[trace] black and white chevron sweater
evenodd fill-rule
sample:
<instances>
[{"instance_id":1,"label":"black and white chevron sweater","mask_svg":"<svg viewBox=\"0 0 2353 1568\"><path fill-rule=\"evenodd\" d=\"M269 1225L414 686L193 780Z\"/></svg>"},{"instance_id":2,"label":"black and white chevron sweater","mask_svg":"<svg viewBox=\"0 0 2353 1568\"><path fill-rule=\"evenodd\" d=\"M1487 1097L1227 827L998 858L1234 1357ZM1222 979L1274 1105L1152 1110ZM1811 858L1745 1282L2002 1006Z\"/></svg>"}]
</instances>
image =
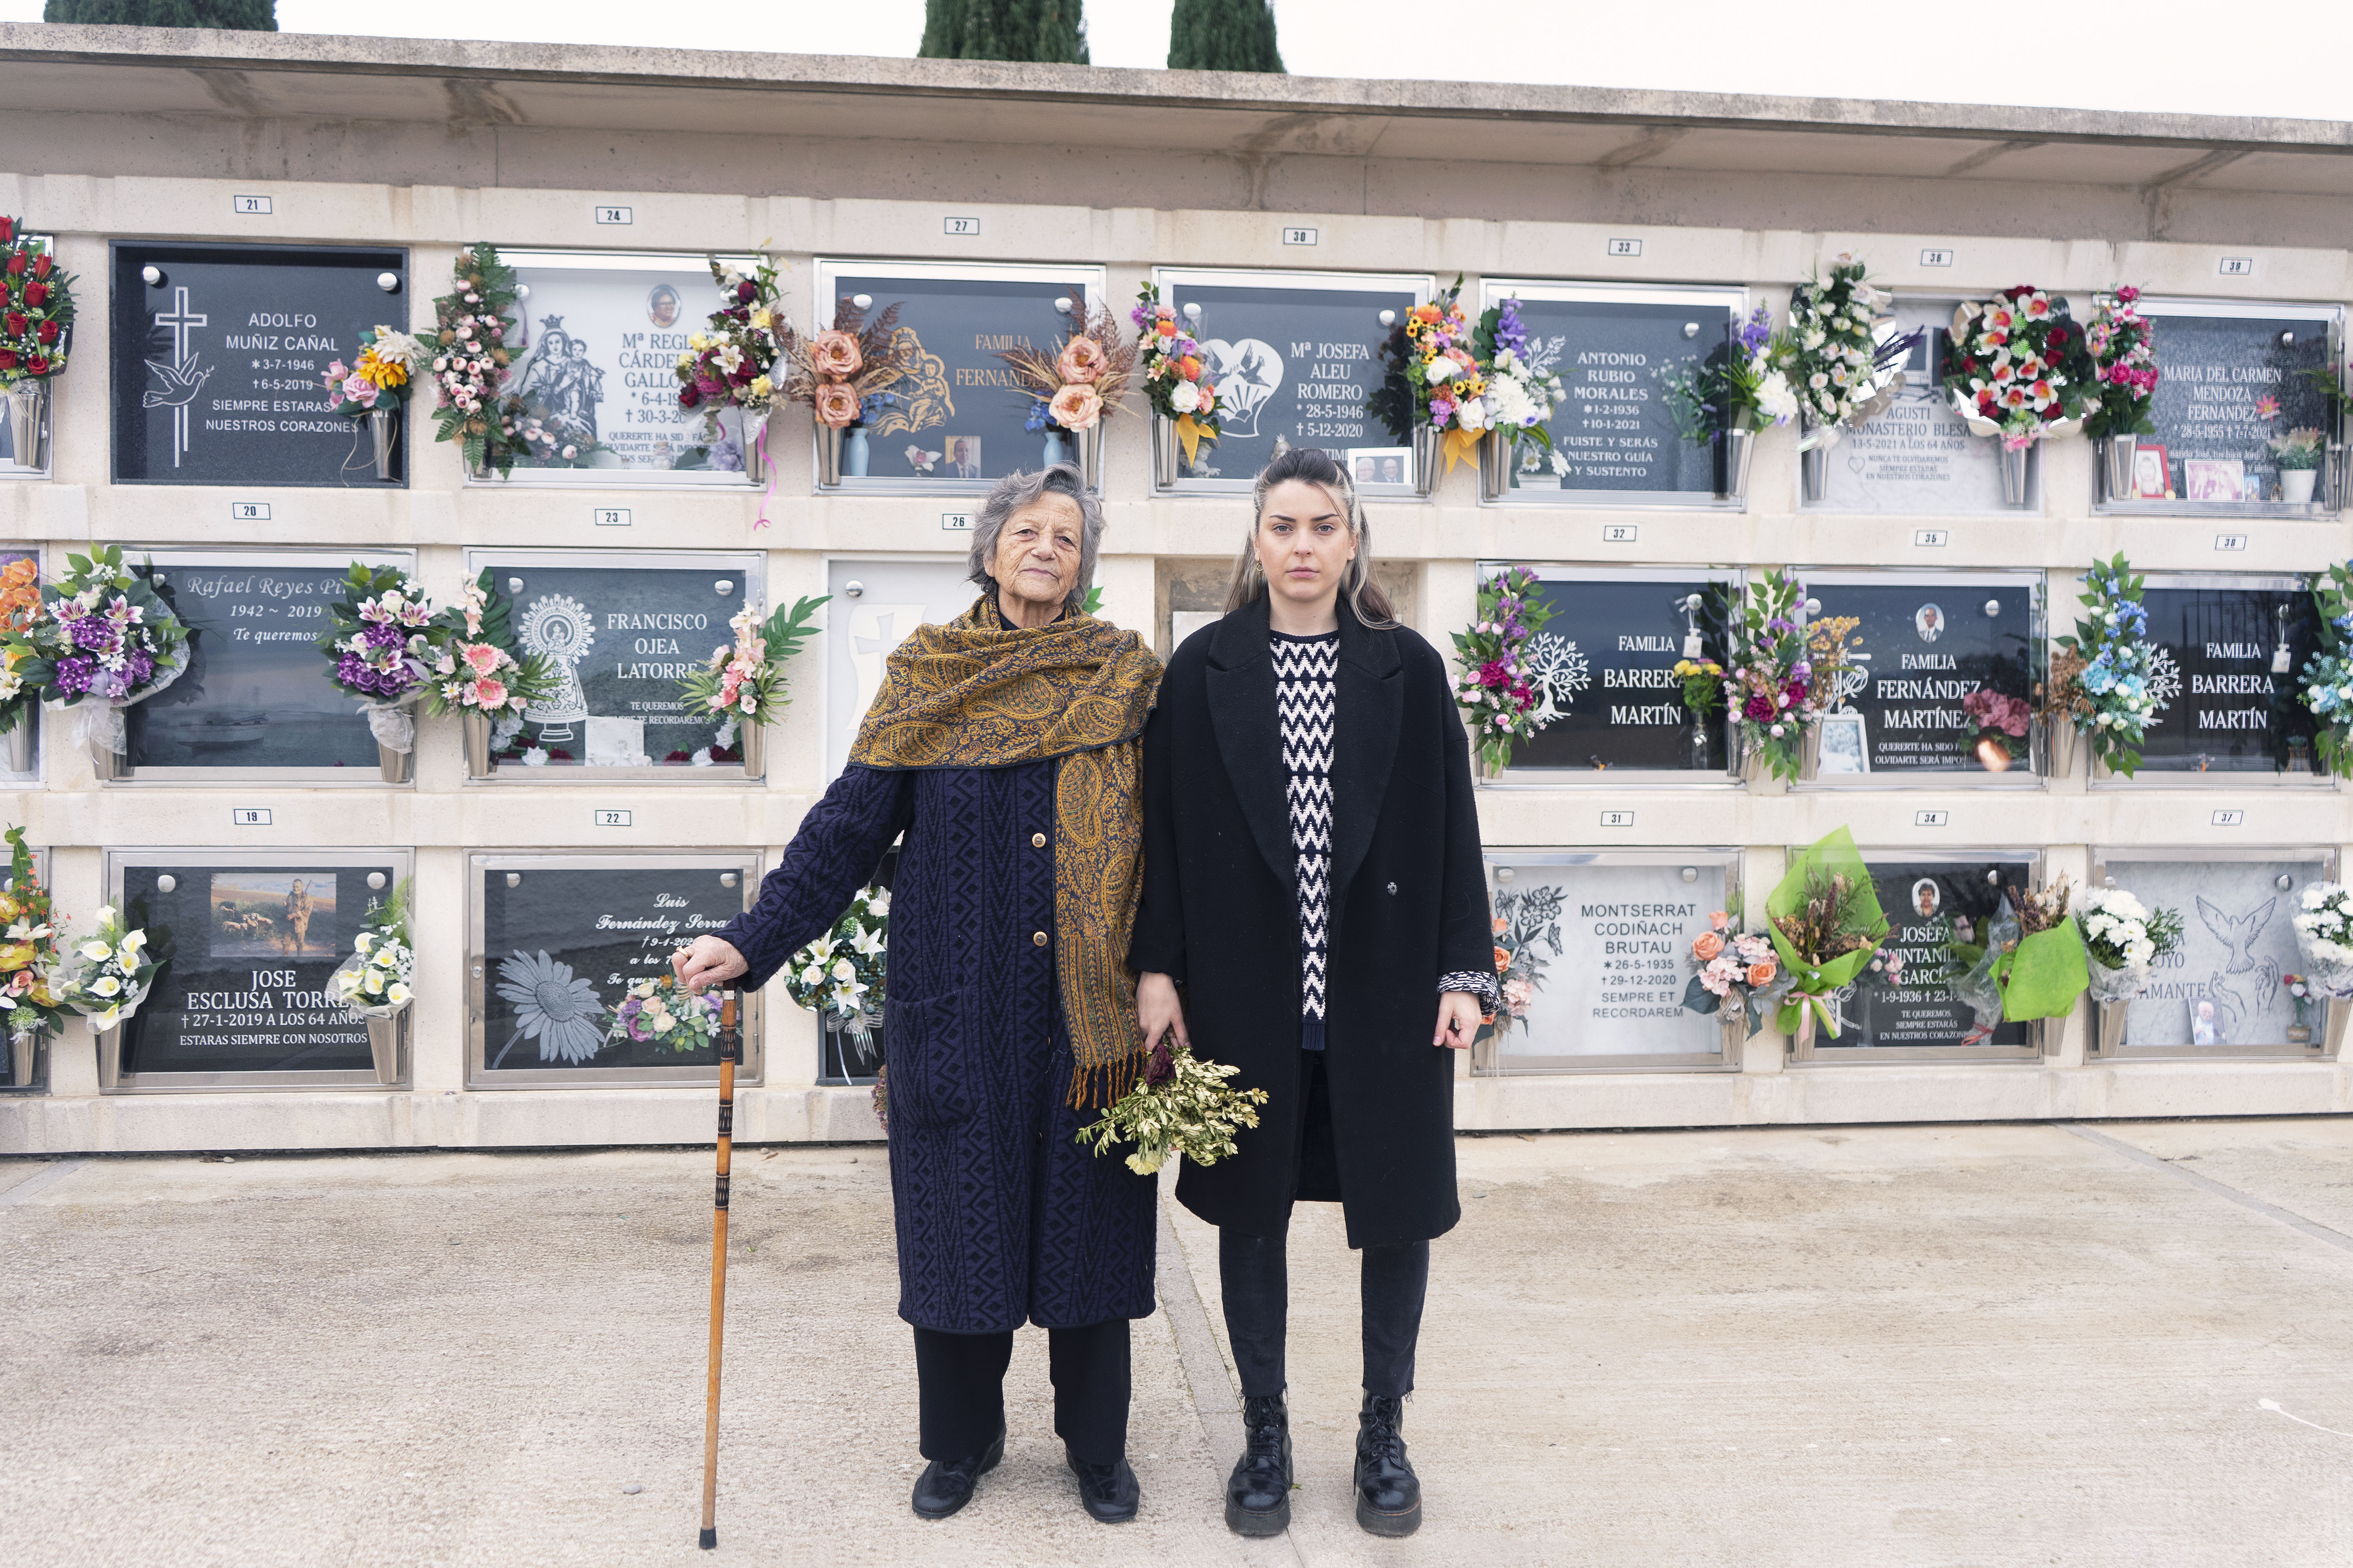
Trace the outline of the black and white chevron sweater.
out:
<instances>
[{"instance_id":1,"label":"black and white chevron sweater","mask_svg":"<svg viewBox=\"0 0 2353 1568\"><path fill-rule=\"evenodd\" d=\"M1271 634L1286 782L1289 824L1296 861L1296 880L1301 925L1302 998L1302 1045L1308 1049L1324 1048L1332 814L1331 773L1335 731L1338 635L1335 633L1306 638Z\"/></svg>"}]
</instances>

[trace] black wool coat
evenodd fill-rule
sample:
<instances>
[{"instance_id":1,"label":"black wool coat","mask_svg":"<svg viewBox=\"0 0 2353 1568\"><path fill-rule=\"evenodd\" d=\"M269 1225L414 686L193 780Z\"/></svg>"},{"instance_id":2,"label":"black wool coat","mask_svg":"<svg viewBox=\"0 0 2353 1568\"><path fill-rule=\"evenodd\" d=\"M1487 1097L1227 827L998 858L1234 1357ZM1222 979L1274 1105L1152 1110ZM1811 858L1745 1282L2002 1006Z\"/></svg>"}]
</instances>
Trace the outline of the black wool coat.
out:
<instances>
[{"instance_id":1,"label":"black wool coat","mask_svg":"<svg viewBox=\"0 0 2353 1568\"><path fill-rule=\"evenodd\" d=\"M1333 786L1334 808L1324 1058L1331 1116L1331 1164L1298 1158L1302 1068L1300 925L1266 599L1261 598L1187 638L1171 658L1144 741L1145 870L1129 963L1139 973L1167 973L1184 988L1185 1016L1195 1054L1240 1068L1230 1085L1267 1090L1259 1130L1238 1132L1239 1153L1208 1167L1184 1163L1177 1197L1203 1220L1255 1236L1282 1235L1293 1198L1343 1202L1351 1247L1429 1240L1459 1221L1452 1128L1454 1052L1432 1045L1441 975L1466 972L1492 976L1493 944L1467 742L1440 656L1413 630L1371 631L1341 601Z\"/></svg>"}]
</instances>

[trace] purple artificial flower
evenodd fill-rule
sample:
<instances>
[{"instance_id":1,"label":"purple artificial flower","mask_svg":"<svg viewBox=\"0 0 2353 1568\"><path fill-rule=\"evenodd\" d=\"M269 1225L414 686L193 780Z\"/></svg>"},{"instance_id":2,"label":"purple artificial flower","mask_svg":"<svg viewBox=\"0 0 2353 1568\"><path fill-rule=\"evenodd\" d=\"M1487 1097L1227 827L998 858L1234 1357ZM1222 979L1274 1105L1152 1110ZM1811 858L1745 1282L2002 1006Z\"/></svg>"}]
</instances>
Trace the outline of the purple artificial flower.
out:
<instances>
[{"instance_id":1,"label":"purple artificial flower","mask_svg":"<svg viewBox=\"0 0 2353 1568\"><path fill-rule=\"evenodd\" d=\"M69 657L58 661L55 678L56 685L60 691L69 696L83 694L89 690L96 667L94 660L79 657Z\"/></svg>"},{"instance_id":2,"label":"purple artificial flower","mask_svg":"<svg viewBox=\"0 0 2353 1568\"><path fill-rule=\"evenodd\" d=\"M1741 350L1745 354L1753 355L1765 347L1771 338L1770 313L1767 307L1759 305L1742 327L1737 340Z\"/></svg>"},{"instance_id":3,"label":"purple artificial flower","mask_svg":"<svg viewBox=\"0 0 2353 1568\"><path fill-rule=\"evenodd\" d=\"M1518 315L1518 300L1508 298L1501 304L1495 335L1498 349L1509 349L1516 354L1525 354L1526 333Z\"/></svg>"}]
</instances>

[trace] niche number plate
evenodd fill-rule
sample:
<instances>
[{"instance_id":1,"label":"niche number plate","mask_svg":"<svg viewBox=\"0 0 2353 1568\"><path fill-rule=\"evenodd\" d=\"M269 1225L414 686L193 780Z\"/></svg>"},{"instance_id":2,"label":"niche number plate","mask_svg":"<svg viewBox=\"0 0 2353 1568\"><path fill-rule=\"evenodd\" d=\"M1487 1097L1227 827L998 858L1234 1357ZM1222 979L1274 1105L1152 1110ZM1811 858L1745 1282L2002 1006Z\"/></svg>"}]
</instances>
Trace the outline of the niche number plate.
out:
<instances>
[{"instance_id":1,"label":"niche number plate","mask_svg":"<svg viewBox=\"0 0 2353 1568\"><path fill-rule=\"evenodd\" d=\"M968 512L944 512L940 515L940 526L943 531L973 531L975 525L975 515Z\"/></svg>"},{"instance_id":2,"label":"niche number plate","mask_svg":"<svg viewBox=\"0 0 2353 1568\"><path fill-rule=\"evenodd\" d=\"M232 822L234 826L272 826L271 808L232 808Z\"/></svg>"},{"instance_id":3,"label":"niche number plate","mask_svg":"<svg viewBox=\"0 0 2353 1568\"><path fill-rule=\"evenodd\" d=\"M633 826L633 812L628 809L610 809L599 808L593 811L594 825L602 827L628 827Z\"/></svg>"},{"instance_id":4,"label":"niche number plate","mask_svg":"<svg viewBox=\"0 0 2353 1568\"><path fill-rule=\"evenodd\" d=\"M1606 828L1630 828L1634 826L1635 813L1630 810L1604 810L1599 815L1599 826Z\"/></svg>"},{"instance_id":5,"label":"niche number plate","mask_svg":"<svg viewBox=\"0 0 2353 1568\"><path fill-rule=\"evenodd\" d=\"M2215 809L2211 815L2211 826L2218 827L2237 827L2244 825L2245 814L2242 808Z\"/></svg>"},{"instance_id":6,"label":"niche number plate","mask_svg":"<svg viewBox=\"0 0 2353 1568\"><path fill-rule=\"evenodd\" d=\"M1943 827L1949 825L1949 811L1943 809L1923 809L1915 812L1915 827Z\"/></svg>"}]
</instances>

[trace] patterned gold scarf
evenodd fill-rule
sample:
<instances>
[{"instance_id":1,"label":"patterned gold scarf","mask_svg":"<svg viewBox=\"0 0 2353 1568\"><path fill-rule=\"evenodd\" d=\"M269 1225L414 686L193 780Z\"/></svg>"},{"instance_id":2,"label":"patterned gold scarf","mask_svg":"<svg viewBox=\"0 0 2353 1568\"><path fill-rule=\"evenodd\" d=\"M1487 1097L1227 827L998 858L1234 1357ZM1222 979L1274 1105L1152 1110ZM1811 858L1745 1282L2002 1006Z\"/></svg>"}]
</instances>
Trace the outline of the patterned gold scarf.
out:
<instances>
[{"instance_id":1,"label":"patterned gold scarf","mask_svg":"<svg viewBox=\"0 0 2353 1568\"><path fill-rule=\"evenodd\" d=\"M922 626L888 657L884 683L849 752L849 763L878 768L1004 767L1060 757L1056 781L1055 894L1058 976L1076 1059L1069 1100L1075 1108L1108 1104L1126 1092L1142 1060L1132 977L1124 965L1141 886L1140 737L1156 690L1162 665L1134 633L1081 615L1039 629L1004 629L993 595L985 595L952 624Z\"/></svg>"}]
</instances>

